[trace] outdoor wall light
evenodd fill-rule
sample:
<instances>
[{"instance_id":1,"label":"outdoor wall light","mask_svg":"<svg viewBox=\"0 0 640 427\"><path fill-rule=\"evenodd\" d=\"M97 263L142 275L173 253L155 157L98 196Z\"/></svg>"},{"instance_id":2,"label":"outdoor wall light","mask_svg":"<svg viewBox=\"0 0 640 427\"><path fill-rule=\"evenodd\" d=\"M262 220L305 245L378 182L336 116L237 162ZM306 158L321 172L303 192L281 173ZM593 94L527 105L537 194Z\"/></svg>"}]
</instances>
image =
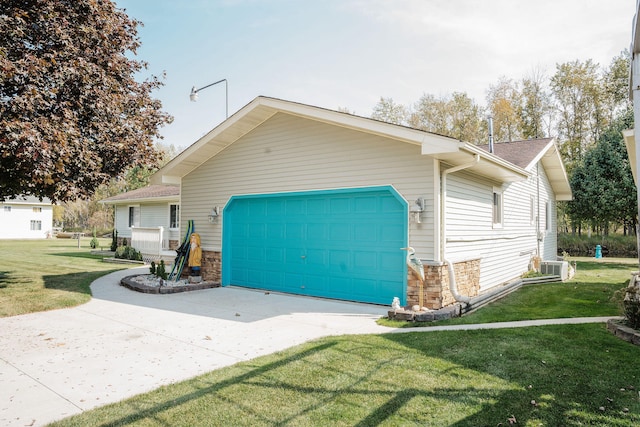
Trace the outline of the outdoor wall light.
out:
<instances>
[{"instance_id":1,"label":"outdoor wall light","mask_svg":"<svg viewBox=\"0 0 640 427\"><path fill-rule=\"evenodd\" d=\"M210 223L215 223L220 215L219 208L218 206L215 206L211 211L209 215L208 214L208 219Z\"/></svg>"},{"instance_id":2,"label":"outdoor wall light","mask_svg":"<svg viewBox=\"0 0 640 427\"><path fill-rule=\"evenodd\" d=\"M425 201L423 198L419 198L414 201L410 208L410 212L413 216L414 221L417 223L421 223L421 215L425 208Z\"/></svg>"}]
</instances>

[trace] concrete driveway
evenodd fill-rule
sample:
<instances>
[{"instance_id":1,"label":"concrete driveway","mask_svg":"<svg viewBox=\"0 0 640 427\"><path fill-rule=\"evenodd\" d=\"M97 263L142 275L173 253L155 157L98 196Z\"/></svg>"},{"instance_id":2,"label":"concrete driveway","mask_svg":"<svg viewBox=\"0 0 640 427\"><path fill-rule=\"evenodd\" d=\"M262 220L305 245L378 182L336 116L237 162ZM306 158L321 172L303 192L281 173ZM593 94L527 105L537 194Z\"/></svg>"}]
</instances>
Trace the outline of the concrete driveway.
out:
<instances>
[{"instance_id":1,"label":"concrete driveway","mask_svg":"<svg viewBox=\"0 0 640 427\"><path fill-rule=\"evenodd\" d=\"M79 307L0 319L0 426L40 426L56 420L226 366L278 351L317 338L330 335L508 328L546 325L605 322L612 317L550 319L482 324L439 326L424 328L392 329L379 326L374 321L387 313L388 307L293 296L229 287L166 295L142 294L120 286L120 279L126 275L147 273L148 267L114 272L97 280L91 285L93 300Z\"/></svg>"},{"instance_id":2,"label":"concrete driveway","mask_svg":"<svg viewBox=\"0 0 640 427\"><path fill-rule=\"evenodd\" d=\"M148 272L148 267L116 272L96 280L91 286L94 298L88 303L78 307L0 319L0 426L38 426L103 405L216 369L284 349L322 336L348 334L390 332L389 328L377 326L374 320L387 313L385 307L292 296L230 287L204 290L168 295L154 295L138 293L119 286L120 279L127 275Z\"/></svg>"}]
</instances>

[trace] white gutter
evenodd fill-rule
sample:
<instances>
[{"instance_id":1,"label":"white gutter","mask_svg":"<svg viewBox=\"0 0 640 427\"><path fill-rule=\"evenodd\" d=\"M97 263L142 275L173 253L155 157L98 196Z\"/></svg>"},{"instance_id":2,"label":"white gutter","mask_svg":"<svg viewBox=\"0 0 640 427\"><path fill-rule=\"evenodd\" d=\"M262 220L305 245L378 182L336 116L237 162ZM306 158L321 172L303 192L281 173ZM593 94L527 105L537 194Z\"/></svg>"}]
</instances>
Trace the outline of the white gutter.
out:
<instances>
[{"instance_id":1,"label":"white gutter","mask_svg":"<svg viewBox=\"0 0 640 427\"><path fill-rule=\"evenodd\" d=\"M446 207L447 185L447 175L465 169L472 167L478 164L480 160L480 155L476 153L473 160L467 163L450 168L442 172L441 183L441 246L440 251L442 259L448 266L449 278L449 288L455 300L459 302L470 303L470 297L460 295L458 291L452 262L446 258Z\"/></svg>"}]
</instances>

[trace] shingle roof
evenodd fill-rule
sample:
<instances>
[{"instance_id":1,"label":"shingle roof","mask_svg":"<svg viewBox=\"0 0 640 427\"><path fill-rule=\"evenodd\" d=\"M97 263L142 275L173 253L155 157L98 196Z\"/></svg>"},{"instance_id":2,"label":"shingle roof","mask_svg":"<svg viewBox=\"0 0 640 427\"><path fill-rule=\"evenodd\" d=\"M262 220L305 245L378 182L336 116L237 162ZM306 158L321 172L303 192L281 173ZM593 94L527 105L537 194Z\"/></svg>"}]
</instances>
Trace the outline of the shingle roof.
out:
<instances>
[{"instance_id":1,"label":"shingle roof","mask_svg":"<svg viewBox=\"0 0 640 427\"><path fill-rule=\"evenodd\" d=\"M141 188L113 196L102 200L103 203L110 203L128 201L138 201L144 199L166 198L169 199L180 195L180 187L171 185L152 185Z\"/></svg>"},{"instance_id":2,"label":"shingle roof","mask_svg":"<svg viewBox=\"0 0 640 427\"><path fill-rule=\"evenodd\" d=\"M522 168L526 168L541 152L548 145L552 138L544 138L540 139L536 139L508 142L494 143L494 154L499 157L513 164ZM477 146L485 151L489 150L488 144Z\"/></svg>"}]
</instances>

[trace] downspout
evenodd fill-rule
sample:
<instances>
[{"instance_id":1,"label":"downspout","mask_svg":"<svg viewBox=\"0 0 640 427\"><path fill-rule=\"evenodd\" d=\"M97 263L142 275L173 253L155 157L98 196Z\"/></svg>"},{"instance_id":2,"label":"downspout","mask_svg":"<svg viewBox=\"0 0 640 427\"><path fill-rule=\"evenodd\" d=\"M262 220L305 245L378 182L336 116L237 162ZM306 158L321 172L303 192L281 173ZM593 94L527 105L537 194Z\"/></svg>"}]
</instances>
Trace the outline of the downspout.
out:
<instances>
[{"instance_id":1,"label":"downspout","mask_svg":"<svg viewBox=\"0 0 640 427\"><path fill-rule=\"evenodd\" d=\"M450 168L442 172L441 183L441 248L440 248L443 261L447 264L449 276L449 288L455 300L459 302L468 303L470 302L470 297L460 295L458 292L453 265L446 257L446 207L447 185L447 175L461 170L469 168L478 164L480 160L480 154L475 154L473 160L467 163Z\"/></svg>"},{"instance_id":2,"label":"downspout","mask_svg":"<svg viewBox=\"0 0 640 427\"><path fill-rule=\"evenodd\" d=\"M536 193L537 191L536 198L536 231L537 253L536 255L541 259L541 248L540 241L541 243L540 236L541 231L540 228L540 187L539 162L536 165Z\"/></svg>"}]
</instances>

